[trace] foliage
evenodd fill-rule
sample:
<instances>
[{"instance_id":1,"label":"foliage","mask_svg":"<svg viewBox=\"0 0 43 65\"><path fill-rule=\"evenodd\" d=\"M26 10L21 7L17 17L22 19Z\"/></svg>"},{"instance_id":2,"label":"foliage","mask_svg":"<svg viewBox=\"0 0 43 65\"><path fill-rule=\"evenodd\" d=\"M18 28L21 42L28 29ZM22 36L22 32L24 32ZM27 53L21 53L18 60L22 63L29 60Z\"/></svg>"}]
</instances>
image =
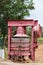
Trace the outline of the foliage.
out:
<instances>
[{"instance_id":1,"label":"foliage","mask_svg":"<svg viewBox=\"0 0 43 65\"><path fill-rule=\"evenodd\" d=\"M27 36L28 34L30 38L31 36L31 27L29 25L27 28L26 26L26 30Z\"/></svg>"},{"instance_id":2,"label":"foliage","mask_svg":"<svg viewBox=\"0 0 43 65\"><path fill-rule=\"evenodd\" d=\"M33 0L0 0L0 27L2 30L1 31L3 35L4 38L7 33L7 21L10 20L17 20L24 19L24 16L29 16L30 14L30 12L29 11L35 8L34 7L33 4L34 6Z\"/></svg>"},{"instance_id":3,"label":"foliage","mask_svg":"<svg viewBox=\"0 0 43 65\"><path fill-rule=\"evenodd\" d=\"M43 37L41 37L36 40L40 43L43 43Z\"/></svg>"},{"instance_id":4,"label":"foliage","mask_svg":"<svg viewBox=\"0 0 43 65\"><path fill-rule=\"evenodd\" d=\"M42 28L42 38L43 36L43 26Z\"/></svg>"}]
</instances>

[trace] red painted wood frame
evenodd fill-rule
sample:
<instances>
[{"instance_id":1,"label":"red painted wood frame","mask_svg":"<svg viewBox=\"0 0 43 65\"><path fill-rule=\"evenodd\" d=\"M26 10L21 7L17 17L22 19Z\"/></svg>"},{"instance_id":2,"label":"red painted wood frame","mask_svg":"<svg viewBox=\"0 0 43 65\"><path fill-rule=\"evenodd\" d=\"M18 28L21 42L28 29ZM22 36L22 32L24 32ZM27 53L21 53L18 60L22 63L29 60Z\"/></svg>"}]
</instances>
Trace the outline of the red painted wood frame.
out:
<instances>
[{"instance_id":1,"label":"red painted wood frame","mask_svg":"<svg viewBox=\"0 0 43 65\"><path fill-rule=\"evenodd\" d=\"M32 31L31 38L32 39L31 42L32 43L31 46L31 57L34 62L35 58L35 51L33 49L34 42L33 44L34 40L34 36L33 38L34 33L33 32L34 32L33 27L38 24L38 22L39 21L35 20L29 19L31 20L20 20L8 21L8 57L10 53L10 41L12 34L12 26L17 26L15 27L20 26L26 26L24 27L29 26L31 26L32 27Z\"/></svg>"}]
</instances>

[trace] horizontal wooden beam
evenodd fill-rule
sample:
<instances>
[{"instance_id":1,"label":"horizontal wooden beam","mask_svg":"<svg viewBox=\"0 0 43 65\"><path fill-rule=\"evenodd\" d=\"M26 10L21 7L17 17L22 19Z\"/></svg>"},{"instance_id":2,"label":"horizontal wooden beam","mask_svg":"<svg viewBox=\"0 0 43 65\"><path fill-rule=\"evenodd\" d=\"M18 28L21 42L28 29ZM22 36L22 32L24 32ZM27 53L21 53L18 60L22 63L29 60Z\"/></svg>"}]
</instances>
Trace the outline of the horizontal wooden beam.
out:
<instances>
[{"instance_id":1,"label":"horizontal wooden beam","mask_svg":"<svg viewBox=\"0 0 43 65\"><path fill-rule=\"evenodd\" d=\"M8 21L8 26L34 26L35 21L33 20L16 20L12 21Z\"/></svg>"}]
</instances>

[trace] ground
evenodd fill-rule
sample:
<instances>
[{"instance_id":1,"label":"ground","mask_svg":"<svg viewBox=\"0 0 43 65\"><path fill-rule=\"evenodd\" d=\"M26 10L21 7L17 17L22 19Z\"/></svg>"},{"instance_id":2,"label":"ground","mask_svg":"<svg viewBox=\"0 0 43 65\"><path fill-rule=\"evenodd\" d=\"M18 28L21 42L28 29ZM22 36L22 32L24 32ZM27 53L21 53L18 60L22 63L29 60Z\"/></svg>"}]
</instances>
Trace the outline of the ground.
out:
<instances>
[{"instance_id":1,"label":"ground","mask_svg":"<svg viewBox=\"0 0 43 65\"><path fill-rule=\"evenodd\" d=\"M17 65L18 64L18 65L25 65L26 64L26 65L43 65L43 64L39 64L39 63L43 63L43 44L42 43L38 45L38 48L36 49L35 56L36 58L35 58L35 64L30 63L28 64L28 63L14 63L8 60L4 60L0 58L0 65L12 65L12 64L14 65L14 64ZM37 64L38 63L38 64Z\"/></svg>"},{"instance_id":2,"label":"ground","mask_svg":"<svg viewBox=\"0 0 43 65\"><path fill-rule=\"evenodd\" d=\"M35 57L36 55L35 61L38 62L43 62L43 43L41 43L37 46L39 47L36 49Z\"/></svg>"}]
</instances>

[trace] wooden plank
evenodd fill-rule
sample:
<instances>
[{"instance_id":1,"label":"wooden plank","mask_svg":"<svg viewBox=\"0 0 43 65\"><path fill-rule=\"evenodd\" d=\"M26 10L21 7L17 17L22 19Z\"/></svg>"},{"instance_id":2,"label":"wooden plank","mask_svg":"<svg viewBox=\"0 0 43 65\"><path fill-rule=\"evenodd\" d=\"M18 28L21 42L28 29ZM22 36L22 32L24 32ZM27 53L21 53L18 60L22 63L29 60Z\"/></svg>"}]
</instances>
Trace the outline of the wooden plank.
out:
<instances>
[{"instance_id":1,"label":"wooden plank","mask_svg":"<svg viewBox=\"0 0 43 65\"><path fill-rule=\"evenodd\" d=\"M16 20L12 21L8 21L8 26L33 26L34 24L34 20Z\"/></svg>"}]
</instances>

